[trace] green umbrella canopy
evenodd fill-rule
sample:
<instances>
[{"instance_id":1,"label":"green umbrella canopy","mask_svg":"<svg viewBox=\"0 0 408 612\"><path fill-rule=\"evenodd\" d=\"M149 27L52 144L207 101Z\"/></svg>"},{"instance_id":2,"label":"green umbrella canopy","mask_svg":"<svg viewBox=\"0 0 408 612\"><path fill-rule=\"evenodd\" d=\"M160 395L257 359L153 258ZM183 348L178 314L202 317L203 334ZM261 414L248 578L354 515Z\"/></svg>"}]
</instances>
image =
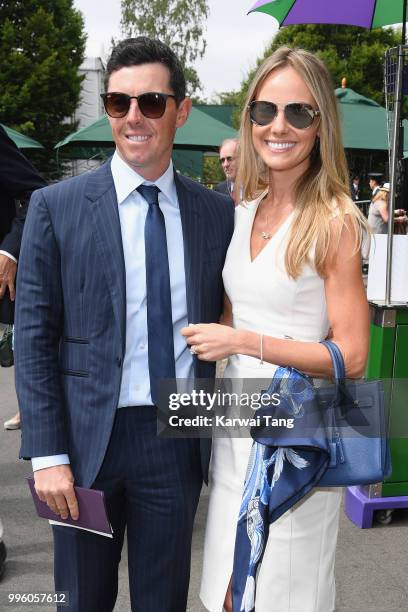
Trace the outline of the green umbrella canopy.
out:
<instances>
[{"instance_id":1,"label":"green umbrella canopy","mask_svg":"<svg viewBox=\"0 0 408 612\"><path fill-rule=\"evenodd\" d=\"M338 99L343 131L343 142L345 148L353 149L388 150L387 124L387 114L385 109L376 102L359 94L353 90L348 88L339 88L335 90L335 94ZM405 128L405 149L408 149L408 123L404 122Z\"/></svg>"},{"instance_id":2,"label":"green umbrella canopy","mask_svg":"<svg viewBox=\"0 0 408 612\"><path fill-rule=\"evenodd\" d=\"M177 130L174 144L176 148L203 150L207 149L211 150L217 148L222 140L236 137L236 131L227 125L213 118L199 109L194 107L186 124L181 128ZM111 147L113 140L110 126L107 117L104 116L87 126L68 136L54 147L59 148L69 145L76 146L91 146L89 147L106 146Z\"/></svg>"},{"instance_id":3,"label":"green umbrella canopy","mask_svg":"<svg viewBox=\"0 0 408 612\"><path fill-rule=\"evenodd\" d=\"M217 149L222 141L229 138L235 138L238 134L233 128L218 120L206 113L198 109L193 107L190 117L186 124L181 128L177 130L175 141L175 146L182 148L194 147L201 149L205 148L212 149Z\"/></svg>"},{"instance_id":4,"label":"green umbrella canopy","mask_svg":"<svg viewBox=\"0 0 408 612\"><path fill-rule=\"evenodd\" d=\"M15 143L17 147L21 149L26 148L24 149L33 148L39 148L43 149L44 147L39 142L16 131L2 124L0 124L6 132L10 139Z\"/></svg>"},{"instance_id":5,"label":"green umbrella canopy","mask_svg":"<svg viewBox=\"0 0 408 612\"><path fill-rule=\"evenodd\" d=\"M238 107L231 105L205 104L201 104L196 106L196 108L217 120L232 127L233 127L233 116Z\"/></svg>"},{"instance_id":6,"label":"green umbrella canopy","mask_svg":"<svg viewBox=\"0 0 408 612\"><path fill-rule=\"evenodd\" d=\"M339 105L343 131L343 140L345 148L351 149L388 150L387 125L387 119L386 110L374 101L361 95L349 88L337 88L335 92ZM229 126L211 116L212 109L208 112L194 106L190 117L185 126L176 131L175 148L195 150L216 150L221 142L226 138L236 137L236 132ZM91 147L113 147L113 142L110 128L106 115L88 126L70 135L55 146L59 149L65 147L72 152L79 152L80 147L84 148L81 157L88 157L87 150L92 154ZM406 129L405 144L404 150L408 150L408 129Z\"/></svg>"}]
</instances>

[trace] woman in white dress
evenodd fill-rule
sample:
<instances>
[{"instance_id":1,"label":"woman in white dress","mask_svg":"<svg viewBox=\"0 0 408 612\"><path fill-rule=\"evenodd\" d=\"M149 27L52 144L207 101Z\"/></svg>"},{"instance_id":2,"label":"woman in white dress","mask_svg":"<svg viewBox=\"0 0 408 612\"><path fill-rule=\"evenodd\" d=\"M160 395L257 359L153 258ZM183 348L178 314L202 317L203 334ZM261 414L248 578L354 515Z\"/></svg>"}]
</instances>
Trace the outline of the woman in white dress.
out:
<instances>
[{"instance_id":1,"label":"woman in white dress","mask_svg":"<svg viewBox=\"0 0 408 612\"><path fill-rule=\"evenodd\" d=\"M324 64L309 52L281 48L263 63L251 85L241 125L239 182L242 186L245 203L237 207L235 231L227 255L223 275L226 294L223 324L198 324L182 330L198 359L213 361L229 357L225 377L236 379L258 378L271 379L277 366L291 366L317 377L330 377L332 370L328 350L319 342L330 334L343 353L348 377L360 377L364 370L368 348L368 309L361 273L360 245L365 221L350 199L348 176L333 85ZM334 564L341 490L316 488L270 526L266 549L257 578L255 609L259 612L331 612L334 608ZM211 487L205 546L201 598L209 612L232 611L230 580L232 574L236 526L252 439L235 437L214 439L211 469Z\"/></svg>"}]
</instances>

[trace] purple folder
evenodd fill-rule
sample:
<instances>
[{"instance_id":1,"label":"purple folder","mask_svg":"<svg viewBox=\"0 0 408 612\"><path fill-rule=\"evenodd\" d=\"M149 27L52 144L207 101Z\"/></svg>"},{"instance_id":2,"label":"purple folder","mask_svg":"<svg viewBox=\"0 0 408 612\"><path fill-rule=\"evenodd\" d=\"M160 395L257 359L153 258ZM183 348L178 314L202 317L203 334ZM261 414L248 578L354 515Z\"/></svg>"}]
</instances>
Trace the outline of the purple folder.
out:
<instances>
[{"instance_id":1,"label":"purple folder","mask_svg":"<svg viewBox=\"0 0 408 612\"><path fill-rule=\"evenodd\" d=\"M74 487L79 507L79 517L76 521L71 518L63 519L57 515L50 509L46 503L40 500L35 490L34 481L34 477L26 477L39 518L40 517L49 519L51 524L73 527L93 532L108 537L113 537L113 533L107 513L105 502L104 492L97 490L79 487Z\"/></svg>"}]
</instances>

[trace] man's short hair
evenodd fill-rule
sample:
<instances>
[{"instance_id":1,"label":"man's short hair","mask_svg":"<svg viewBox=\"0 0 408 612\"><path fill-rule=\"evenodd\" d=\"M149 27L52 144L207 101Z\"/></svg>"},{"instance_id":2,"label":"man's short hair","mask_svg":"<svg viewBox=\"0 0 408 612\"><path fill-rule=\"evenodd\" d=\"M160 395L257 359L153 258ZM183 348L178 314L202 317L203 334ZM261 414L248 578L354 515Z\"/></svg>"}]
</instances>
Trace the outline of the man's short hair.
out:
<instances>
[{"instance_id":1,"label":"man's short hair","mask_svg":"<svg viewBox=\"0 0 408 612\"><path fill-rule=\"evenodd\" d=\"M378 184L380 185L384 176L383 173L375 172L369 172L368 175L369 180L373 180L374 181Z\"/></svg>"},{"instance_id":2,"label":"man's short hair","mask_svg":"<svg viewBox=\"0 0 408 612\"><path fill-rule=\"evenodd\" d=\"M174 52L165 44L158 40L143 36L126 39L118 43L113 49L107 64L104 81L105 89L107 91L110 76L114 72L124 67L128 67L151 63L160 63L168 68L170 75L170 86L174 93L178 105L186 96L186 83L183 69L180 62Z\"/></svg>"},{"instance_id":3,"label":"man's short hair","mask_svg":"<svg viewBox=\"0 0 408 612\"><path fill-rule=\"evenodd\" d=\"M235 144L238 148L239 143L239 139L237 138L227 138L222 141L219 148L220 149L226 144L230 143L231 142Z\"/></svg>"}]
</instances>

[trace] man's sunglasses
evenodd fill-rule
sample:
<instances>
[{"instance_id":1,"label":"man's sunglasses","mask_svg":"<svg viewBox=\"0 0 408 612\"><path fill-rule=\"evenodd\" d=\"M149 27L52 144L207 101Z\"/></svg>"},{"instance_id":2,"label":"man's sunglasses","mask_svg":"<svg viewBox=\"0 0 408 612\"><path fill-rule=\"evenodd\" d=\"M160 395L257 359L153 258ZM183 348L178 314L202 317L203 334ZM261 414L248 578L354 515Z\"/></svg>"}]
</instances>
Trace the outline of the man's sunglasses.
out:
<instances>
[{"instance_id":1,"label":"man's sunglasses","mask_svg":"<svg viewBox=\"0 0 408 612\"><path fill-rule=\"evenodd\" d=\"M320 116L320 111L313 109L309 104L295 103L290 103L283 107L285 119L291 126L297 129L306 129L310 127L314 121L315 117ZM279 108L277 104L267 101L252 101L248 107L250 118L253 123L259 126L265 126L271 123L277 116Z\"/></svg>"},{"instance_id":2,"label":"man's sunglasses","mask_svg":"<svg viewBox=\"0 0 408 612\"><path fill-rule=\"evenodd\" d=\"M168 98L174 98L176 101L176 96L169 94L153 92L144 93L138 96L130 96L124 93L116 92L111 92L100 94L103 101L106 113L113 118L124 118L129 111L132 99L137 99L139 110L146 118L155 119L161 118L164 115Z\"/></svg>"},{"instance_id":3,"label":"man's sunglasses","mask_svg":"<svg viewBox=\"0 0 408 612\"><path fill-rule=\"evenodd\" d=\"M225 157L221 157L220 156L219 161L221 165L225 163L226 162L230 163L237 158L233 157L234 156L227 156Z\"/></svg>"}]
</instances>

